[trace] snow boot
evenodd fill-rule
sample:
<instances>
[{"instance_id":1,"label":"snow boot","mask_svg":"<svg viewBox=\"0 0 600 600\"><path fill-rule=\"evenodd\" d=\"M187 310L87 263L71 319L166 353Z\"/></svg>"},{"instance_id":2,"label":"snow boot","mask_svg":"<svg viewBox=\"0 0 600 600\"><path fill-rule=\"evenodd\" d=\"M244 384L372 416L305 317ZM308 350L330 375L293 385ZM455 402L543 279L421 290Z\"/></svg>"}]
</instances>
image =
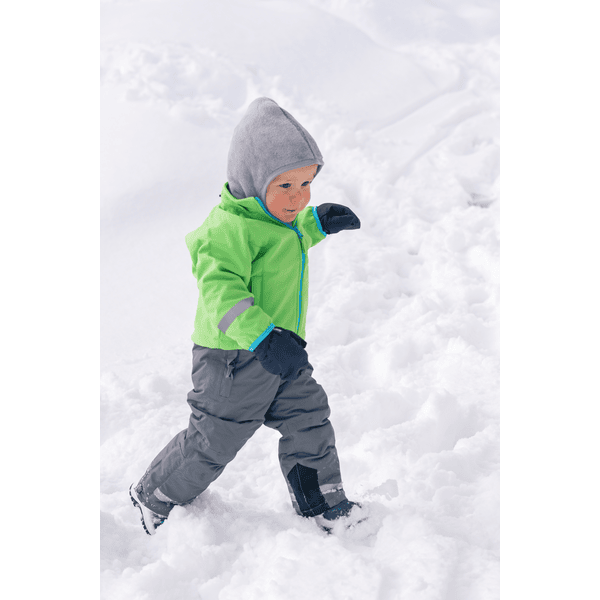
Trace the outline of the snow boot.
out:
<instances>
[{"instance_id":1,"label":"snow boot","mask_svg":"<svg viewBox=\"0 0 600 600\"><path fill-rule=\"evenodd\" d=\"M342 523L344 529L349 529L361 522L365 521L367 517L363 516L362 518L353 511L353 507L361 508L361 504L344 499L338 504L315 517L315 520L320 527L330 535L336 522Z\"/></svg>"},{"instance_id":2,"label":"snow boot","mask_svg":"<svg viewBox=\"0 0 600 600\"><path fill-rule=\"evenodd\" d=\"M129 489L129 494L133 505L140 510L142 526L148 535L154 535L157 527L164 523L167 517L166 516L162 516L152 511L143 505L137 494L133 484L132 483Z\"/></svg>"}]
</instances>

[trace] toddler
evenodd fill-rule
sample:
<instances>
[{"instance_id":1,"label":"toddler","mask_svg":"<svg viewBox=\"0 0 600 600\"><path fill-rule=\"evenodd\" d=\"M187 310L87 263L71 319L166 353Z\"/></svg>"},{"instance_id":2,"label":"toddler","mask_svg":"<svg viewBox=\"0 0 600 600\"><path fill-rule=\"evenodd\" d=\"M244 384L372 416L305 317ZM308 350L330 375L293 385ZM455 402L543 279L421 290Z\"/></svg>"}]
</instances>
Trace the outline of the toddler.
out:
<instances>
[{"instance_id":1,"label":"toddler","mask_svg":"<svg viewBox=\"0 0 600 600\"><path fill-rule=\"evenodd\" d=\"M348 516L356 503L348 501L343 488L327 396L313 377L304 341L308 294L308 249L339 230L360 228L360 220L349 208L332 203L310 208L310 185L323 166L323 159L315 140L293 116L265 96L252 102L233 134L228 158L227 179L221 193L221 200L200 227L186 236L199 293L193 336L193 388L187 398L191 411L188 427L176 435L156 457L138 483L130 487L131 502L140 510L143 528L150 535L164 522L173 506L191 502L215 480L262 423L280 432L279 461L296 513L317 519L325 529L332 520Z\"/></svg>"}]
</instances>

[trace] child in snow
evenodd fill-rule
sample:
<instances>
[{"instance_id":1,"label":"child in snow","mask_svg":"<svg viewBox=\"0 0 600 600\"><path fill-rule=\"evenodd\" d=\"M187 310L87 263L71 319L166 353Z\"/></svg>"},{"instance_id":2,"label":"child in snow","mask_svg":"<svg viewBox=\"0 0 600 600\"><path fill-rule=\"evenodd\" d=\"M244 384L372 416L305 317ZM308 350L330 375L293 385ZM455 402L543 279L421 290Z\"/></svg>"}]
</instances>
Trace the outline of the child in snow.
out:
<instances>
[{"instance_id":1,"label":"child in snow","mask_svg":"<svg viewBox=\"0 0 600 600\"><path fill-rule=\"evenodd\" d=\"M305 330L308 294L308 249L332 234L345 229L359 229L360 220L349 208L332 203L309 208L310 185L323 166L323 159L315 140L295 118L270 99L262 97L252 102L233 134L228 158L227 179L221 193L221 200L200 227L185 237L200 291L195 321L192 378L194 387L187 397L191 412L188 428L177 434L157 456L139 482L129 488L132 501L140 510L145 531L152 535L174 506L191 502L215 480L262 423L280 432L279 461L296 512L304 517L317 517L322 524L348 515L356 503L348 501L344 493L327 396L312 376L313 369L306 353Z\"/></svg>"}]
</instances>

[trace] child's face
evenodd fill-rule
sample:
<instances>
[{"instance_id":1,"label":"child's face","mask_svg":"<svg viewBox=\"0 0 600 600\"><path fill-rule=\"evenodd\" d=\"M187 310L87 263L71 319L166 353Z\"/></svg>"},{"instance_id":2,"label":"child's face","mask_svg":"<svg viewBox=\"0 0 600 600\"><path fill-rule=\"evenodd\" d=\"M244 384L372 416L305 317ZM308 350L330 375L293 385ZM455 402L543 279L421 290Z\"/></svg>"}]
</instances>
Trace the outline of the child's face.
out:
<instances>
[{"instance_id":1,"label":"child's face","mask_svg":"<svg viewBox=\"0 0 600 600\"><path fill-rule=\"evenodd\" d=\"M294 220L298 213L306 207L310 200L310 184L316 175L317 167L316 164L287 171L277 177L268 185L266 193L266 205L271 214L283 222L290 223Z\"/></svg>"}]
</instances>

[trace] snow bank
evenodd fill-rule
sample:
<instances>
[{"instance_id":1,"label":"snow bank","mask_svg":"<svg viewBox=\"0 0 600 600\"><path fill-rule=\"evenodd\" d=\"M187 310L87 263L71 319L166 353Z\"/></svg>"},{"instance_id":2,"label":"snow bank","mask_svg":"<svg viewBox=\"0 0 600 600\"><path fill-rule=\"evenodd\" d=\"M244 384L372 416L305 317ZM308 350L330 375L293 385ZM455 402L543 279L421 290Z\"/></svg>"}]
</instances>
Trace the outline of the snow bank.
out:
<instances>
[{"instance_id":1,"label":"snow bank","mask_svg":"<svg viewBox=\"0 0 600 600\"><path fill-rule=\"evenodd\" d=\"M499 210L497 2L469 1L435 3L242 1L200 3L180 1L103 2L102 421L101 474L102 596L111 599L332 599L478 600L498 598L499 528L498 302ZM192 323L197 294L183 237L199 225L219 198L231 130L250 101L261 94L272 97L305 124L319 143L327 164L313 186L313 204L336 202L350 206L362 219L361 231L338 233L311 250L311 281L306 341L315 377L328 392L346 492L370 511L370 520L345 535L328 536L293 512L277 460L277 434L265 427L258 431L209 490L188 507L177 507L152 539L143 533L126 493L164 443L187 424Z\"/></svg>"}]
</instances>

